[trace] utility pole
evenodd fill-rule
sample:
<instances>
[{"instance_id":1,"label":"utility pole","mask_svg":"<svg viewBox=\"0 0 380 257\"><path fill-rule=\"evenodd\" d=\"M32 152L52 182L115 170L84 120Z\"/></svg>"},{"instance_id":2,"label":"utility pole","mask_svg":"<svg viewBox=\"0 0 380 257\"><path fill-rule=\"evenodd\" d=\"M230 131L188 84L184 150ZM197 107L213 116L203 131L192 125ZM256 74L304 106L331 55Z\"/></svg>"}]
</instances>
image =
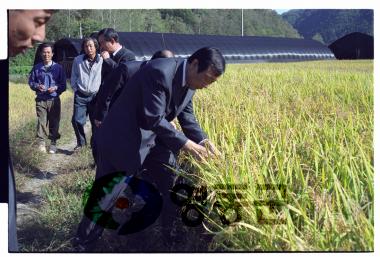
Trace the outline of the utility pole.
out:
<instances>
[{"instance_id":1,"label":"utility pole","mask_svg":"<svg viewBox=\"0 0 380 257\"><path fill-rule=\"evenodd\" d=\"M70 36L71 23L70 14L70 8L68 11L68 23L69 27L68 25L69 29L69 38Z\"/></svg>"},{"instance_id":2,"label":"utility pole","mask_svg":"<svg viewBox=\"0 0 380 257\"><path fill-rule=\"evenodd\" d=\"M81 20L80 22L80 29L79 33L80 35L79 36L81 40L83 37L82 31Z\"/></svg>"},{"instance_id":3,"label":"utility pole","mask_svg":"<svg viewBox=\"0 0 380 257\"><path fill-rule=\"evenodd\" d=\"M130 10L129 15L129 32L131 32L131 21L132 23L131 19L131 15L132 15Z\"/></svg>"},{"instance_id":4,"label":"utility pole","mask_svg":"<svg viewBox=\"0 0 380 257\"><path fill-rule=\"evenodd\" d=\"M241 10L241 35L243 38L244 34L244 13L242 8Z\"/></svg>"},{"instance_id":5,"label":"utility pole","mask_svg":"<svg viewBox=\"0 0 380 257\"><path fill-rule=\"evenodd\" d=\"M198 34L202 33L201 32L201 28L202 16L200 13L199 17L199 21Z\"/></svg>"}]
</instances>

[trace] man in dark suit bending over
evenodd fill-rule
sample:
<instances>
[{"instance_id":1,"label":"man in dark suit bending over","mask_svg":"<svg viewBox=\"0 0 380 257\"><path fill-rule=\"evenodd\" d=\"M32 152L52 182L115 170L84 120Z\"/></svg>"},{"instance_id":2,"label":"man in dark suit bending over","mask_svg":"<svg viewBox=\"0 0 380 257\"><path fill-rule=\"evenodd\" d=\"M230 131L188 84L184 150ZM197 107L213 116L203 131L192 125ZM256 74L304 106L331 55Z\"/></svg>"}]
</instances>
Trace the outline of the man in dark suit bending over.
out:
<instances>
[{"instance_id":1,"label":"man in dark suit bending over","mask_svg":"<svg viewBox=\"0 0 380 257\"><path fill-rule=\"evenodd\" d=\"M146 177L153 177L160 178L163 165L172 163L171 157L181 150L193 156L200 161L219 154L217 148L209 141L197 122L193 112L192 98L196 90L206 88L220 77L225 72L225 60L218 48L206 47L197 51L187 59L162 58L151 61L135 73L123 90L105 119L97 133L98 163L96 174L96 180L114 172L123 171L127 176L138 173L143 167L149 167ZM87 217L83 217L78 229L77 242L88 251L92 248L91 244L101 236L103 229L90 221ZM170 122L177 117L183 132L176 130ZM166 198L167 193L163 191L164 199L164 210Z\"/></svg>"},{"instance_id":2,"label":"man in dark suit bending over","mask_svg":"<svg viewBox=\"0 0 380 257\"><path fill-rule=\"evenodd\" d=\"M120 94L124 86L133 75L139 68L143 66L150 61L128 61L126 62L120 62L119 66L113 70L104 82L97 95L97 99L94 113L95 121L96 126L99 127L109 109L110 109ZM161 50L154 53L151 59L152 60L159 58L174 58L174 53L169 50L165 49L166 50Z\"/></svg>"}]
</instances>

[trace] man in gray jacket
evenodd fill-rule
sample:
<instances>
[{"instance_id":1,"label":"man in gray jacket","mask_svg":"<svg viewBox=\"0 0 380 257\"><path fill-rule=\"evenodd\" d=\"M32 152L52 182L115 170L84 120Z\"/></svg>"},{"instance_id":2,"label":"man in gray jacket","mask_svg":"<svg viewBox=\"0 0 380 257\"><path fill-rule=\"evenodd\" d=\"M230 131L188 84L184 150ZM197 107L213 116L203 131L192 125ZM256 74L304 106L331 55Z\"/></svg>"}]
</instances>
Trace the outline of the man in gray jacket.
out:
<instances>
[{"instance_id":1,"label":"man in gray jacket","mask_svg":"<svg viewBox=\"0 0 380 257\"><path fill-rule=\"evenodd\" d=\"M93 111L96 99L96 95L99 89L101 82L101 72L103 60L101 56L97 54L98 44L97 40L87 36L82 43L82 49L84 50L85 54L80 55L75 58L73 63L71 77L71 83L74 93L74 108L73 112L72 123L75 133L77 141L77 145L74 149L75 152L87 144L84 130L84 126L86 122L87 114L89 115L92 129L92 135L94 135L94 131L96 127L94 123Z\"/></svg>"}]
</instances>

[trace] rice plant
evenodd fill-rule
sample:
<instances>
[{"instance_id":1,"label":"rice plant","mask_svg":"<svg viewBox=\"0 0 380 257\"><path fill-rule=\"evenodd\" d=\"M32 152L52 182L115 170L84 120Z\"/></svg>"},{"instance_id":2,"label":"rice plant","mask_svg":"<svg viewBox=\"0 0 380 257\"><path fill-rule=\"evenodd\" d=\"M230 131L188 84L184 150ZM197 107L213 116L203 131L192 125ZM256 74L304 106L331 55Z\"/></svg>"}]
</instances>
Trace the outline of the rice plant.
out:
<instances>
[{"instance_id":1,"label":"rice plant","mask_svg":"<svg viewBox=\"0 0 380 257\"><path fill-rule=\"evenodd\" d=\"M299 251L370 251L374 249L374 225L373 209L374 203L373 130L374 125L373 106L373 61L321 61L319 62L271 64L229 65L223 78L208 89L198 93L195 100L197 117L202 127L223 153L222 157L202 164L191 162L210 192L225 205L224 210L231 209L231 201L235 202L234 217L227 227L217 220L213 222L221 225L209 229L215 234L213 248L218 250ZM224 189L234 193L236 198L227 201L220 196L220 189L214 185L225 185ZM243 192L234 185L245 185ZM235 219L237 210L242 219Z\"/></svg>"}]
</instances>

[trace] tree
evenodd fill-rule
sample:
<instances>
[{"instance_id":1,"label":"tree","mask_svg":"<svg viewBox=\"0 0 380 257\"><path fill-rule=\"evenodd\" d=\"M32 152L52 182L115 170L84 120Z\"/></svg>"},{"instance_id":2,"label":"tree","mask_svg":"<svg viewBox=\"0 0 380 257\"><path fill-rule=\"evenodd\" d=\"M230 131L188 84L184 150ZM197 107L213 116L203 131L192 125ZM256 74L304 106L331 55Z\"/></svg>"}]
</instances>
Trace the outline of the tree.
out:
<instances>
[{"instance_id":1,"label":"tree","mask_svg":"<svg viewBox=\"0 0 380 257\"><path fill-rule=\"evenodd\" d=\"M323 38L320 33L316 33L312 38L314 40L321 42L323 45L324 43L324 42Z\"/></svg>"}]
</instances>

